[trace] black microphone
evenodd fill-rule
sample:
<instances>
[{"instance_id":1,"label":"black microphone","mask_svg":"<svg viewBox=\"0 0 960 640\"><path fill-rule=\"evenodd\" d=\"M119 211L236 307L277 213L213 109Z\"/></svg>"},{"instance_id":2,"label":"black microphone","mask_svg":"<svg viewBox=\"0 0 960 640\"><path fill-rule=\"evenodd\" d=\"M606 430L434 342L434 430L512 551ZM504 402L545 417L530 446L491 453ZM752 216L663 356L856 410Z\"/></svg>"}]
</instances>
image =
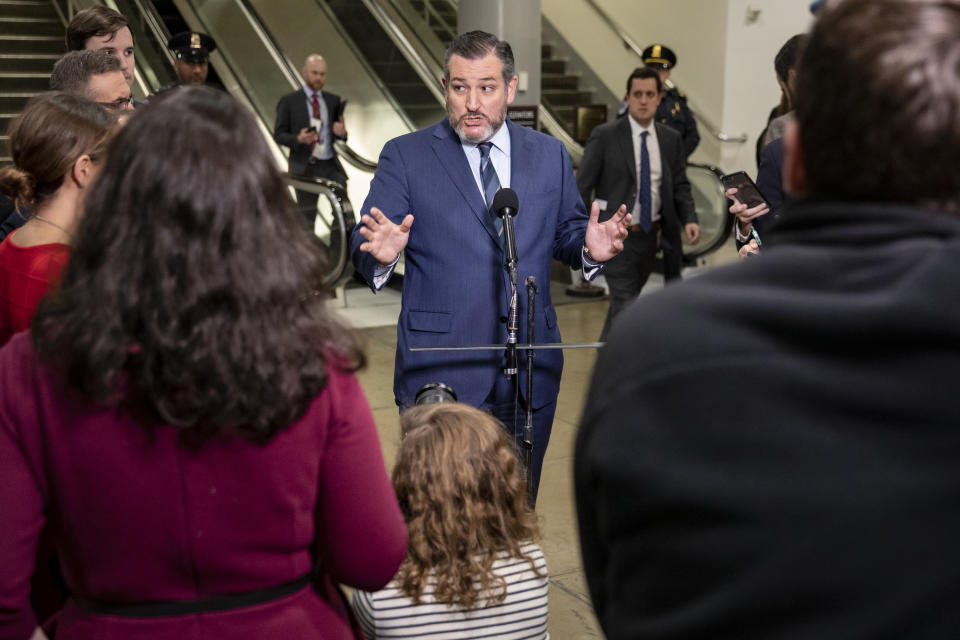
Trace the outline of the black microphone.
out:
<instances>
[{"instance_id":1,"label":"black microphone","mask_svg":"<svg viewBox=\"0 0 960 640\"><path fill-rule=\"evenodd\" d=\"M493 200L492 207L497 216L503 219L504 243L507 264L516 264L518 260L514 227L512 218L516 215L519 206L518 199L516 192L508 188L502 188L496 192Z\"/></svg>"}]
</instances>

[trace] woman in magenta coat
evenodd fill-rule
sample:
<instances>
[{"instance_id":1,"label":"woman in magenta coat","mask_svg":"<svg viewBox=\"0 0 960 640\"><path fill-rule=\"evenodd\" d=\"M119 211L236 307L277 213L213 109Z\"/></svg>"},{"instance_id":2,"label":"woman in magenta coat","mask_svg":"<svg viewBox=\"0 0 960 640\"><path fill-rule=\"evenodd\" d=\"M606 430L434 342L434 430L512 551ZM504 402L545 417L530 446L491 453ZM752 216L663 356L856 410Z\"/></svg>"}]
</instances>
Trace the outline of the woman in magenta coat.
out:
<instances>
[{"instance_id":1,"label":"woman in magenta coat","mask_svg":"<svg viewBox=\"0 0 960 640\"><path fill-rule=\"evenodd\" d=\"M43 638L28 600L36 538L46 522L51 525L70 598L48 629L58 639L353 638L357 632L337 583L375 591L391 579L406 554L406 532L386 471L370 411L353 372L364 360L350 332L338 325L313 288L324 265L296 221L287 188L250 113L228 95L205 87L172 91L138 112L112 142L106 162L89 196L60 287L40 304L30 333L16 335L0 353L0 638Z\"/></svg>"}]
</instances>

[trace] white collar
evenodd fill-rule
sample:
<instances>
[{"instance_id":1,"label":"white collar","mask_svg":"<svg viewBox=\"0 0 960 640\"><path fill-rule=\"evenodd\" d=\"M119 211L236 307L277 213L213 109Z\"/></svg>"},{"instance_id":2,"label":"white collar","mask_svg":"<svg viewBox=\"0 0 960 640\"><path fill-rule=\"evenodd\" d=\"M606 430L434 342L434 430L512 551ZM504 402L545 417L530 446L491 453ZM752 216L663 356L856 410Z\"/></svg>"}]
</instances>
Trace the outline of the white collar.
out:
<instances>
[{"instance_id":1,"label":"white collar","mask_svg":"<svg viewBox=\"0 0 960 640\"><path fill-rule=\"evenodd\" d=\"M650 138L656 138L655 121L652 119L647 127L643 127L638 121L636 121L632 115L628 113L627 117L629 121L633 137L639 136L641 132L646 131L650 134Z\"/></svg>"},{"instance_id":2,"label":"white collar","mask_svg":"<svg viewBox=\"0 0 960 640\"><path fill-rule=\"evenodd\" d=\"M508 126L507 127L506 120L488 141L490 142L505 155L509 157L511 150L511 139ZM462 147L466 150L477 148L477 144L461 140Z\"/></svg>"}]
</instances>

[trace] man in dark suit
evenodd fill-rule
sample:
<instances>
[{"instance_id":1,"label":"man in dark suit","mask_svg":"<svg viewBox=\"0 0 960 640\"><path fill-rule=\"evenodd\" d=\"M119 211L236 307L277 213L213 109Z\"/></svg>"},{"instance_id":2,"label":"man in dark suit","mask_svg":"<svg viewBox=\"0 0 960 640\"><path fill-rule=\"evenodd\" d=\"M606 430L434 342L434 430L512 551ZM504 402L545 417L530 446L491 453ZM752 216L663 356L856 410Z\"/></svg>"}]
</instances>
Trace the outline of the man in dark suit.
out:
<instances>
[{"instance_id":1,"label":"man in dark suit","mask_svg":"<svg viewBox=\"0 0 960 640\"><path fill-rule=\"evenodd\" d=\"M520 199L515 228L520 288L530 275L540 287L535 302L535 339L539 342L558 342L560 336L550 294L551 263L554 258L579 269L584 264L588 278L621 249L629 217L624 207L601 225L596 206L588 217L577 191L567 150L555 139L506 120L506 106L513 101L518 81L511 46L490 33L475 31L458 36L447 51L443 79L448 119L422 130L389 141L384 148L357 226L350 239L353 264L375 291L386 285L402 250L405 256L402 308L399 318L394 390L400 409L414 405L416 393L424 384L441 382L453 387L461 401L492 411L514 436L524 423L524 411L515 403L516 393L503 373L503 350L456 352L409 352L408 347L464 346L505 344L509 289L505 268L504 237L490 206L497 187L511 187ZM534 496L552 425L563 362L561 350L544 350L536 355L532 402L535 435L532 462ZM519 318L526 318L526 296L520 291ZM526 388L524 366L520 366L519 389ZM521 321L519 342L528 340Z\"/></svg>"},{"instance_id":2,"label":"man in dark suit","mask_svg":"<svg viewBox=\"0 0 960 640\"><path fill-rule=\"evenodd\" d=\"M960 629L960 509L960 406L955 395L960 374L960 136L956 118L960 102L960 1L842 0L821 7L798 67L796 117L783 136L785 186L793 198L765 228L762 253L656 293L622 314L598 358L575 448L575 485L583 566L597 616L608 640L681 638L794 639L956 638Z\"/></svg>"},{"instance_id":3,"label":"man in dark suit","mask_svg":"<svg viewBox=\"0 0 960 640\"><path fill-rule=\"evenodd\" d=\"M347 134L343 117L344 101L336 94L322 91L327 78L327 63L319 54L308 56L301 71L304 82L303 88L283 96L278 103L273 137L277 143L289 148L289 171L292 175L326 178L346 185L347 176L333 146L334 138L346 140ZM296 194L305 227L312 232L316 215L317 194L297 190Z\"/></svg>"},{"instance_id":4,"label":"man in dark suit","mask_svg":"<svg viewBox=\"0 0 960 640\"><path fill-rule=\"evenodd\" d=\"M654 266L657 252L661 245L668 244L677 250L664 253L666 273L680 275L681 229L691 244L698 243L700 231L685 168L685 157L679 133L653 120L662 96L662 85L656 70L638 67L627 80L628 116L594 129L585 147L577 180L579 191L586 205L595 199L602 211L611 211L623 204L633 213L632 223L622 253L607 263L604 274L610 289L610 307L600 339L605 339L613 318L640 293Z\"/></svg>"}]
</instances>

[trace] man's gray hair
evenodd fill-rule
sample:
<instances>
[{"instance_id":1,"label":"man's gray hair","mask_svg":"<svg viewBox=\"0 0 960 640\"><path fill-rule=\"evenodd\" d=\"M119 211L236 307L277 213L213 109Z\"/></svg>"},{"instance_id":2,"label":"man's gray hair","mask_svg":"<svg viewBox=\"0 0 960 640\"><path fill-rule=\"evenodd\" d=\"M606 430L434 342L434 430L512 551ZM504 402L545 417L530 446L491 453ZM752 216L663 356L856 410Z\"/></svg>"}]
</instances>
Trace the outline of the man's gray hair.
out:
<instances>
[{"instance_id":1,"label":"man's gray hair","mask_svg":"<svg viewBox=\"0 0 960 640\"><path fill-rule=\"evenodd\" d=\"M88 83L91 76L122 70L119 60L112 55L104 51L81 50L68 52L55 63L50 79L50 89L88 97Z\"/></svg>"},{"instance_id":2,"label":"man's gray hair","mask_svg":"<svg viewBox=\"0 0 960 640\"><path fill-rule=\"evenodd\" d=\"M485 57L491 53L495 54L501 62L504 84L508 85L515 74L515 63L512 49L507 42L488 32L476 30L458 35L452 42L445 53L443 73L444 80L448 83L450 79L449 61L452 56L457 55L469 60L475 60Z\"/></svg>"}]
</instances>

